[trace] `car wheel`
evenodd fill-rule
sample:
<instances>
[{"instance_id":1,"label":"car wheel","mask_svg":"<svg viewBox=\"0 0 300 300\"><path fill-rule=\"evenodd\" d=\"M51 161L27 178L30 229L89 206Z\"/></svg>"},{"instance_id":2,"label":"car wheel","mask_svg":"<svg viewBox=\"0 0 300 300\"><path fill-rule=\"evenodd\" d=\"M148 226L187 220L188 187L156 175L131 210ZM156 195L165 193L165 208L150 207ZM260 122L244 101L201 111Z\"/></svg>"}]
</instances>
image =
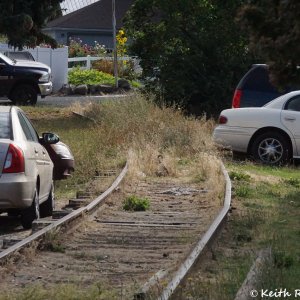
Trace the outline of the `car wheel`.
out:
<instances>
[{"instance_id":1,"label":"car wheel","mask_svg":"<svg viewBox=\"0 0 300 300\"><path fill-rule=\"evenodd\" d=\"M35 105L37 101L37 92L33 85L26 84L21 84L17 86L16 86L12 92L10 98L13 102L14 104L29 105Z\"/></svg>"},{"instance_id":2,"label":"car wheel","mask_svg":"<svg viewBox=\"0 0 300 300\"><path fill-rule=\"evenodd\" d=\"M265 164L272 165L278 165L286 163L290 160L291 156L291 151L288 140L281 134L276 132L267 132L260 135L255 139L251 148L251 154L253 155L254 159Z\"/></svg>"},{"instance_id":3,"label":"car wheel","mask_svg":"<svg viewBox=\"0 0 300 300\"><path fill-rule=\"evenodd\" d=\"M52 216L55 205L54 188L54 187L53 183L52 183L48 198L47 199L47 200L40 205L40 215L41 217L45 217Z\"/></svg>"},{"instance_id":4,"label":"car wheel","mask_svg":"<svg viewBox=\"0 0 300 300\"><path fill-rule=\"evenodd\" d=\"M24 229L30 229L32 226L32 222L40 217L39 204L39 199L37 191L37 188L34 193L34 196L33 201L31 206L24 210L23 211L21 215L21 223Z\"/></svg>"}]
</instances>

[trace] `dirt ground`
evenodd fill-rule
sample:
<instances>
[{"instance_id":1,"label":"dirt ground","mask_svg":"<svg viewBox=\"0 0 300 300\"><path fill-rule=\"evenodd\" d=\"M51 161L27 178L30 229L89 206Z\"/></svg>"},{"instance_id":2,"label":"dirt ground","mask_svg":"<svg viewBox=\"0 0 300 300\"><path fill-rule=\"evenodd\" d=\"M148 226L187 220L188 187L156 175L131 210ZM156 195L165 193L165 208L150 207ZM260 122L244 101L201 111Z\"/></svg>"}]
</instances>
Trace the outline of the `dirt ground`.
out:
<instances>
[{"instance_id":1,"label":"dirt ground","mask_svg":"<svg viewBox=\"0 0 300 300\"><path fill-rule=\"evenodd\" d=\"M28 286L38 284L48 289L62 283L71 283L84 289L96 283L111 287L123 299L132 299L133 295L154 275L163 270L168 273L162 282L155 284L154 291L159 291L175 270L189 253L196 242L200 239L220 210L220 200L215 198L215 194L204 183L192 184L182 178L171 178L167 177L155 178L146 177L138 181L124 184L114 193L110 196L94 215L86 219L74 230L61 237L54 237L52 243L56 245L50 250L44 249L30 256L24 261L11 265L1 271L0 287L2 291L9 290L19 290ZM135 195L148 198L150 202L150 207L147 211L139 212L128 212L123 209L123 201L129 195Z\"/></svg>"}]
</instances>

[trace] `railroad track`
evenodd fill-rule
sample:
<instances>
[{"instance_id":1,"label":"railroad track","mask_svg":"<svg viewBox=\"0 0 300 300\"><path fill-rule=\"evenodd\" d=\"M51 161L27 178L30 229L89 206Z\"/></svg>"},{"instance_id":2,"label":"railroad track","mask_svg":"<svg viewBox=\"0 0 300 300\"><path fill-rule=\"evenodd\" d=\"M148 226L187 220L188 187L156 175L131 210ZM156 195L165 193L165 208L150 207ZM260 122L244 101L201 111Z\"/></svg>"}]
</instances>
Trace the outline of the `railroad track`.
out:
<instances>
[{"instance_id":1,"label":"railroad track","mask_svg":"<svg viewBox=\"0 0 300 300\"><path fill-rule=\"evenodd\" d=\"M34 263L27 264L12 274L17 287L37 282L43 285L52 285L65 282L86 287L100 280L117 291L121 291L121 299L153 299L157 298L164 300L170 297L207 244L213 237L225 218L229 209L231 185L227 173L223 167L224 175L226 179L226 193L223 207L219 207L207 200L211 191L195 186L179 184L176 180L165 179L163 183L157 179L146 180L132 185L126 185L113 194L127 172L127 164L111 187L90 203L73 211L43 228L8 248L0 251L0 265L11 259L24 248L43 243L49 234L54 233L60 228L65 229L69 224L76 225L71 234L64 235L64 247L59 253L41 249L41 254L34 259ZM121 209L124 196L133 193L151 199L151 211L133 213L125 212ZM80 223L78 218L83 218L84 222ZM7 279L6 284L11 281Z\"/></svg>"},{"instance_id":2,"label":"railroad track","mask_svg":"<svg viewBox=\"0 0 300 300\"><path fill-rule=\"evenodd\" d=\"M37 220L33 222L32 230L23 230L16 218L4 217L0 218L0 222L6 222L5 227L0 230L0 264L2 264L13 255L16 251L20 251L25 247L30 246L34 241L42 242L44 237L52 231L57 231L62 227L75 220L82 217L86 214L90 213L99 206L102 202L119 184L127 172L128 167L127 164L111 186L97 198L90 203L90 191L77 192L77 198L69 200L69 204L65 206L63 210L54 211L51 219L47 218ZM99 179L101 179L116 175L116 170L110 170L96 173L94 184Z\"/></svg>"}]
</instances>

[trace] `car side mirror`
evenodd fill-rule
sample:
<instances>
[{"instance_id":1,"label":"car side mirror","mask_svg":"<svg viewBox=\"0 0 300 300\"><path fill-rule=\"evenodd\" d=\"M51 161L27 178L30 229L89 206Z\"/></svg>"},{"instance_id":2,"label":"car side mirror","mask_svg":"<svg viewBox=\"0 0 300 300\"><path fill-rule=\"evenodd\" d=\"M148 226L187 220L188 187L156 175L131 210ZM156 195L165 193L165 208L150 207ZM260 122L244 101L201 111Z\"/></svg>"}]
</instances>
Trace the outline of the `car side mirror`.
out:
<instances>
[{"instance_id":1,"label":"car side mirror","mask_svg":"<svg viewBox=\"0 0 300 300\"><path fill-rule=\"evenodd\" d=\"M46 144L55 144L59 142L60 141L59 136L55 135L57 134L51 133L42 133L42 141Z\"/></svg>"}]
</instances>

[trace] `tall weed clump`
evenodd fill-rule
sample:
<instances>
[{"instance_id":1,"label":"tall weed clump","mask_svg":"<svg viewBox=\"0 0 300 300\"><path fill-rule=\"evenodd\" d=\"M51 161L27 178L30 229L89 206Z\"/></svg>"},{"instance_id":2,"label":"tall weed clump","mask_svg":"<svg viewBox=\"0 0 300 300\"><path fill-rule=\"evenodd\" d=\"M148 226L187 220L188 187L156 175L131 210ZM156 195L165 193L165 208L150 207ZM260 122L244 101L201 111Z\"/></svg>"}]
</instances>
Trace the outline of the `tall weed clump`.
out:
<instances>
[{"instance_id":1,"label":"tall weed clump","mask_svg":"<svg viewBox=\"0 0 300 300\"><path fill-rule=\"evenodd\" d=\"M75 157L76 169L74 176L66 181L58 182L56 188L57 192L62 187L83 184L100 170L124 166L124 161L129 161L131 174L139 175L156 176L158 165L162 164L168 169L168 176L178 176L184 168L193 169L193 175L199 179L218 182L219 164L211 137L213 122L204 117L196 119L184 116L180 110L164 107L160 108L140 95L135 95L122 98L122 100L112 100L74 105L68 108L61 109L53 108L26 108L27 112L40 132L49 131L57 133L63 142L69 145ZM80 118L72 113L74 111L79 112L89 118Z\"/></svg>"},{"instance_id":2,"label":"tall weed clump","mask_svg":"<svg viewBox=\"0 0 300 300\"><path fill-rule=\"evenodd\" d=\"M121 154L129 159L131 167L138 172L142 172L148 175L154 175L155 171L159 163L163 163L167 168L170 176L176 176L178 161L184 159L195 166L193 167L203 174L203 178L209 179L215 177L211 173L219 172L219 163L216 156L216 151L211 138L211 134L214 122L203 117L199 119L184 116L180 110L164 107L160 108L150 101L139 95L134 96L123 100L115 101L109 101L99 104L92 104L86 109L85 114L89 117L95 120L98 124L95 129L96 139L100 141L105 145L110 145L110 149L115 149L116 153Z\"/></svg>"}]
</instances>

